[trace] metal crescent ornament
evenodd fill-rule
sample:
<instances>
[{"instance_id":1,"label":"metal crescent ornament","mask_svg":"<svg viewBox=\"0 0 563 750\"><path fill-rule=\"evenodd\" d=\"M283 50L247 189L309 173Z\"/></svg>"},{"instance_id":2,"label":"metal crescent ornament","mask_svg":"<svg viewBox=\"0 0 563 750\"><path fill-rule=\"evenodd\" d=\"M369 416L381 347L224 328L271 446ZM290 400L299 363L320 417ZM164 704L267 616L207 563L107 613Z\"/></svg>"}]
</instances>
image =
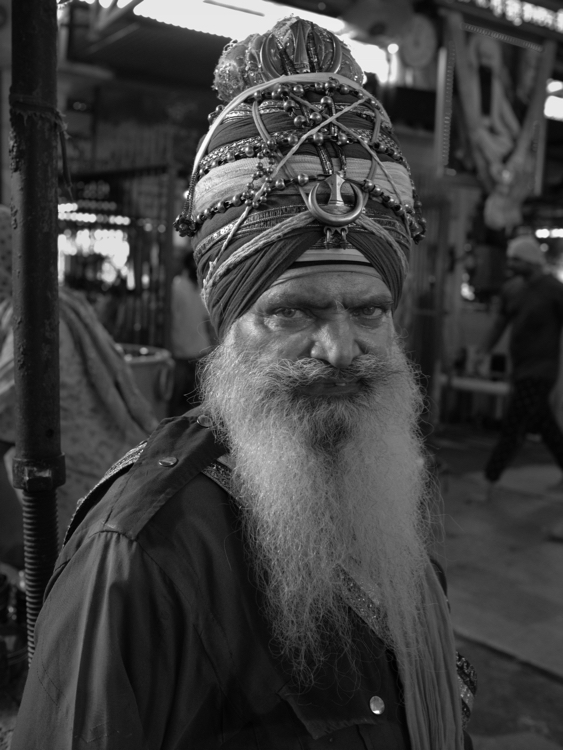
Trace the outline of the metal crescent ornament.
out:
<instances>
[{"instance_id":1,"label":"metal crescent ornament","mask_svg":"<svg viewBox=\"0 0 563 750\"><path fill-rule=\"evenodd\" d=\"M322 207L318 204L317 193L320 184L318 181L306 197L307 206L312 215L324 225L338 227L343 227L351 223L361 215L367 201L367 196L353 183L349 183L356 198L355 206L348 210L349 206L342 200L340 191L343 183L348 181L339 174L335 173L325 180L330 186L331 191L328 203Z\"/></svg>"}]
</instances>

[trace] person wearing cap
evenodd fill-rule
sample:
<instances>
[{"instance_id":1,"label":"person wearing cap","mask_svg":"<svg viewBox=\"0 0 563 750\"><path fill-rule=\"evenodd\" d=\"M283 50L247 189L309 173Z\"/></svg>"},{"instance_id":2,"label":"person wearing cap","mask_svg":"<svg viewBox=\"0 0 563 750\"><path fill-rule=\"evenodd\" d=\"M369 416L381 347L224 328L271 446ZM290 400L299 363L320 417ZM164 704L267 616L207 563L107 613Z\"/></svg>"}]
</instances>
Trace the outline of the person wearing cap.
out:
<instances>
[{"instance_id":1,"label":"person wearing cap","mask_svg":"<svg viewBox=\"0 0 563 750\"><path fill-rule=\"evenodd\" d=\"M475 689L474 670L456 651L442 571L428 558L431 486L416 421L423 405L414 375L393 331L393 312L399 301L412 240L420 239L425 229L407 165L383 107L361 87L362 72L336 35L294 17L279 22L270 32L227 45L216 70L215 85L222 101L196 156L187 203L176 224L181 234L192 236L203 298L220 341L201 373L202 404L196 410L162 423L148 441L117 464L83 502L70 528L36 627L36 645L11 750L90 748L171 750L340 748L344 750L459 750L472 746L465 729Z\"/></svg>"},{"instance_id":2,"label":"person wearing cap","mask_svg":"<svg viewBox=\"0 0 563 750\"><path fill-rule=\"evenodd\" d=\"M558 465L563 471L563 435L550 406L549 397L558 377L561 332L563 325L563 285L554 276L547 272L545 256L539 244L533 236L526 234L515 237L507 245L507 267L511 276L502 288L499 312L486 335L477 355L477 363L482 362L498 342L506 329L510 327L509 347L512 387L509 403L503 421L499 438L485 466L483 491L473 497L474 501L486 502L493 499L501 476L523 443L527 433L532 430L539 433Z\"/></svg>"}]
</instances>

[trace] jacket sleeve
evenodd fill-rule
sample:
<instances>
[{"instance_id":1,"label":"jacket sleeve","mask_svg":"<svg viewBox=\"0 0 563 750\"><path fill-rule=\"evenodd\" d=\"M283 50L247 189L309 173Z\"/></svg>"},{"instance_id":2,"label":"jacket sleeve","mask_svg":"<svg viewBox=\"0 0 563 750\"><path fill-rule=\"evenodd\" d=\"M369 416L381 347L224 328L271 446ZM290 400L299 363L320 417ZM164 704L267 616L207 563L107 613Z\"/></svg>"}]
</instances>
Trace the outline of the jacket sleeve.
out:
<instances>
[{"instance_id":1,"label":"jacket sleeve","mask_svg":"<svg viewBox=\"0 0 563 750\"><path fill-rule=\"evenodd\" d=\"M172 584L139 543L117 533L103 530L90 537L56 575L37 624L36 646L10 750L170 750L182 746L187 736L202 732L211 739L215 734L213 727L200 726L213 714L208 703L216 701L214 677L199 643L196 630L186 617L188 611Z\"/></svg>"}]
</instances>

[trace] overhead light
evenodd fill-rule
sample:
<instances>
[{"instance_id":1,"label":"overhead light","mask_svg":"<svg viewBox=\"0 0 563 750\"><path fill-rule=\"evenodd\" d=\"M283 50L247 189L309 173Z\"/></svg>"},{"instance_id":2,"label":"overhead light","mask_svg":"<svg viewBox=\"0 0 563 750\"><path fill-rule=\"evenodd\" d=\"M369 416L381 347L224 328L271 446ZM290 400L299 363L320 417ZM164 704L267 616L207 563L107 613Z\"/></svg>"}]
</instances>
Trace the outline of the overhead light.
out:
<instances>
[{"instance_id":1,"label":"overhead light","mask_svg":"<svg viewBox=\"0 0 563 750\"><path fill-rule=\"evenodd\" d=\"M556 120L563 121L563 97L551 95L546 98L544 106L544 114L546 118Z\"/></svg>"},{"instance_id":2,"label":"overhead light","mask_svg":"<svg viewBox=\"0 0 563 750\"><path fill-rule=\"evenodd\" d=\"M538 239L557 238L563 238L563 228L543 228L535 230L535 234Z\"/></svg>"},{"instance_id":3,"label":"overhead light","mask_svg":"<svg viewBox=\"0 0 563 750\"><path fill-rule=\"evenodd\" d=\"M398 44L394 43L390 43L387 48L388 52L393 55L397 53L399 51L399 47Z\"/></svg>"},{"instance_id":4,"label":"overhead light","mask_svg":"<svg viewBox=\"0 0 563 750\"><path fill-rule=\"evenodd\" d=\"M547 84L547 92L550 94L554 94L558 92L563 92L563 81L556 80L550 79Z\"/></svg>"},{"instance_id":5,"label":"overhead light","mask_svg":"<svg viewBox=\"0 0 563 750\"><path fill-rule=\"evenodd\" d=\"M161 22L201 32L238 40L243 39L253 33L263 33L273 26L277 20L295 14L295 8L263 0L192 0L181 3L176 0L143 0L134 10L134 14ZM341 33L345 28L345 24L342 20L299 9L299 16L315 23L335 33Z\"/></svg>"}]
</instances>

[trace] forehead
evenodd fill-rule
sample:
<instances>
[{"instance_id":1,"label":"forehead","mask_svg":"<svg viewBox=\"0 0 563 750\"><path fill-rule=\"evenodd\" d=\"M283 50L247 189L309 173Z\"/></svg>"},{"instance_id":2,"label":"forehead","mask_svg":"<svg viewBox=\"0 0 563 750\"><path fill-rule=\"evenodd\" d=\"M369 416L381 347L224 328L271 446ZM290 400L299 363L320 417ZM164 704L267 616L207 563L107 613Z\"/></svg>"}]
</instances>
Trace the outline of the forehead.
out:
<instances>
[{"instance_id":1,"label":"forehead","mask_svg":"<svg viewBox=\"0 0 563 750\"><path fill-rule=\"evenodd\" d=\"M347 306L355 305L379 300L392 303L393 299L389 288L378 275L370 275L353 272L339 271L329 272L325 271L282 280L265 291L258 300L256 304L305 304L315 307L328 307L341 304Z\"/></svg>"}]
</instances>

